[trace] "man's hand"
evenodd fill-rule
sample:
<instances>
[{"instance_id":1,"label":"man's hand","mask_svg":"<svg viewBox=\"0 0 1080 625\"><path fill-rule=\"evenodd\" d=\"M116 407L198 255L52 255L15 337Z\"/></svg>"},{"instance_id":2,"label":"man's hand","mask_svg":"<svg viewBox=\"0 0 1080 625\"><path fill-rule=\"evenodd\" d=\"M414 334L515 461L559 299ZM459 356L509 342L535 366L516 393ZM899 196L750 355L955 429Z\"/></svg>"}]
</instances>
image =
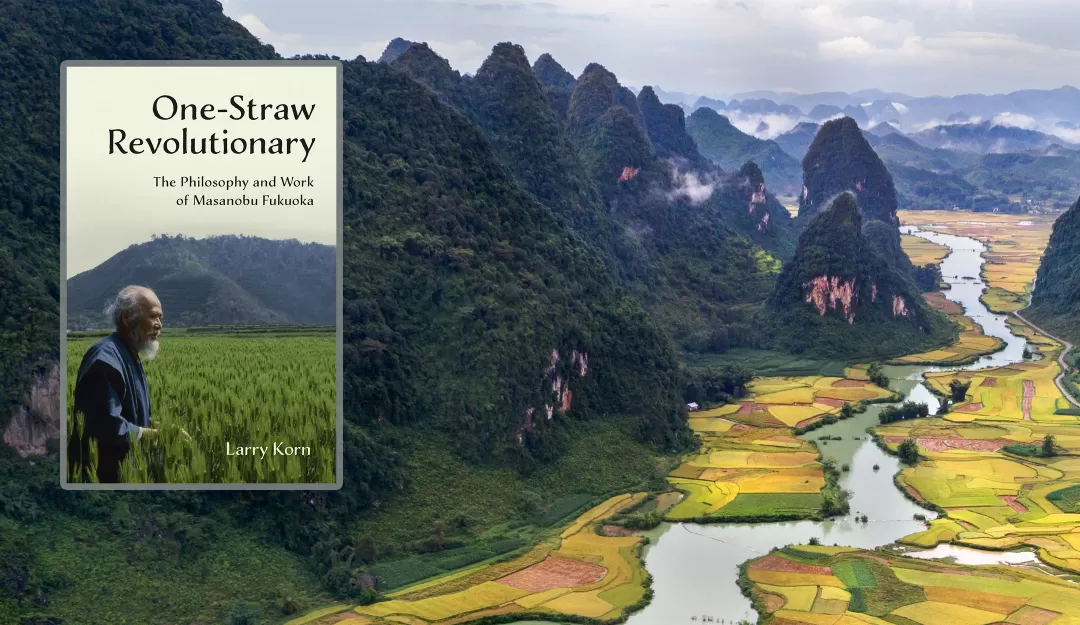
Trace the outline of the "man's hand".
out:
<instances>
[{"instance_id":1,"label":"man's hand","mask_svg":"<svg viewBox=\"0 0 1080 625\"><path fill-rule=\"evenodd\" d=\"M158 430L154 428L141 428L141 438L156 438L158 434Z\"/></svg>"}]
</instances>

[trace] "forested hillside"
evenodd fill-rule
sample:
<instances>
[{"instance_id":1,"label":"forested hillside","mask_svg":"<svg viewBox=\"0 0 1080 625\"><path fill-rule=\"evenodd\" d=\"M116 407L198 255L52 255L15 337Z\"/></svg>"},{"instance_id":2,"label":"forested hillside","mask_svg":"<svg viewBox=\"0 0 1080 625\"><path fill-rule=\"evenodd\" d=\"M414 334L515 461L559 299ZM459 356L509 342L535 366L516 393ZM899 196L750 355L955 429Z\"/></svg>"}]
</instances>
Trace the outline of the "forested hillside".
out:
<instances>
[{"instance_id":1,"label":"forested hillside","mask_svg":"<svg viewBox=\"0 0 1080 625\"><path fill-rule=\"evenodd\" d=\"M515 173L518 182L549 208L563 216L586 242L598 249L622 285L638 298L682 350L705 351L760 344L765 338L755 317L775 278L776 264L755 242L779 257L792 252L795 237L787 212L759 186L762 181L744 173L728 176L701 156L685 128L684 114L678 107L661 105L647 88L637 97L601 64L593 63L575 80L549 55L540 55L530 73L522 48L506 43L497 45L474 78L462 77L425 44L415 44L390 65L431 88L480 127ZM552 108L552 93L569 93L565 123Z\"/></svg>"},{"instance_id":2,"label":"forested hillside","mask_svg":"<svg viewBox=\"0 0 1080 625\"><path fill-rule=\"evenodd\" d=\"M278 324L336 325L336 252L333 246L252 237L222 236L201 239L163 235L145 243L130 246L96 267L68 280L68 330L109 328L111 321L103 317L104 306L127 284L140 284L154 289L167 313L170 326Z\"/></svg>"},{"instance_id":3,"label":"forested hillside","mask_svg":"<svg viewBox=\"0 0 1080 625\"><path fill-rule=\"evenodd\" d=\"M797 195L802 186L802 172L800 163L781 149L774 141L762 140L744 133L730 123L728 119L710 108L704 107L696 110L687 121L688 131L696 142L703 155L726 169L737 169L748 161L753 161L760 167L770 188L786 195Z\"/></svg>"},{"instance_id":4,"label":"forested hillside","mask_svg":"<svg viewBox=\"0 0 1080 625\"><path fill-rule=\"evenodd\" d=\"M1046 253L1043 257L1038 271L1030 309L1027 313L1037 324L1075 344L1080 344L1080 199L1070 209L1060 216L1055 223Z\"/></svg>"},{"instance_id":5,"label":"forested hillside","mask_svg":"<svg viewBox=\"0 0 1080 625\"><path fill-rule=\"evenodd\" d=\"M863 230L883 257L903 275L911 275L912 269L911 262L900 247L899 222L896 213L898 206L897 191L891 174L863 135L854 119L846 116L823 124L803 159L804 188L799 200L798 222L805 226L815 216L825 210L834 197L843 192L853 193L863 218Z\"/></svg>"},{"instance_id":6,"label":"forested hillside","mask_svg":"<svg viewBox=\"0 0 1080 625\"><path fill-rule=\"evenodd\" d=\"M854 194L843 192L825 210L815 215L800 234L795 258L784 267L768 306L777 316L777 333L791 349L839 355L857 353L869 358L909 353L914 347L942 344L957 332L945 317L927 305L910 280L880 255L874 242L864 234L864 218Z\"/></svg>"}]
</instances>

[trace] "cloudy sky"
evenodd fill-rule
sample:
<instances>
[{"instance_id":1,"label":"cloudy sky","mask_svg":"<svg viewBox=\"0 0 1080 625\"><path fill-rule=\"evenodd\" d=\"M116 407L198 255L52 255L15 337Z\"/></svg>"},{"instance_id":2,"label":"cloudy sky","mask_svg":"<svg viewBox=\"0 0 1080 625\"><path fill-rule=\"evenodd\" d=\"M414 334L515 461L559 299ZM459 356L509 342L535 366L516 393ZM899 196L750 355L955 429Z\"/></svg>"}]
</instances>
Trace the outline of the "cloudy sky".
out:
<instances>
[{"instance_id":1,"label":"cloudy sky","mask_svg":"<svg viewBox=\"0 0 1080 625\"><path fill-rule=\"evenodd\" d=\"M759 89L792 90L804 92L877 88L917 95L953 95L961 93L1002 93L1024 88L1055 88L1068 83L1080 87L1080 46L1075 26L1080 23L1080 2L1065 0L555 0L539 2L497 2L474 0L223 0L225 12L282 54L327 53L350 59L360 54L373 61L393 36L427 42L461 72L474 72L496 42L509 41L523 45L531 60L548 51L575 76L590 62L602 63L628 85L658 85L664 89L718 96Z\"/></svg>"}]
</instances>

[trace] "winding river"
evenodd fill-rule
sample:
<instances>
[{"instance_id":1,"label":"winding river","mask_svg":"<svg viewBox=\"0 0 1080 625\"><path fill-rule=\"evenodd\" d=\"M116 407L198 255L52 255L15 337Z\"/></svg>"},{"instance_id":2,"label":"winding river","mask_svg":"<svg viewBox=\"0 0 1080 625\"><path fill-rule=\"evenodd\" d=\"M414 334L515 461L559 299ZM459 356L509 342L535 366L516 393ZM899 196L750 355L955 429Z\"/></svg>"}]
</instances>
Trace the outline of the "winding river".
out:
<instances>
[{"instance_id":1,"label":"winding river","mask_svg":"<svg viewBox=\"0 0 1080 625\"><path fill-rule=\"evenodd\" d=\"M744 618L756 623L757 616L736 585L738 564L782 545L806 543L815 536L825 545L835 544L869 549L888 544L924 528L912 515L936 516L906 499L893 483L893 477L900 469L899 460L882 452L864 431L877 423L877 415L884 405L875 405L855 418L826 426L806 435L811 438L840 436L843 440L819 442L822 454L841 465L849 463L851 470L842 474L840 486L852 492L850 516L823 522L810 521L754 524L664 524L649 534L652 541L645 553L645 566L653 577L654 598L648 607L629 618L629 625L661 625L700 622L705 616L718 623L733 623ZM1005 340L1006 348L964 367L885 366L893 388L912 400L926 403L936 412L938 401L923 384L923 373L955 369L978 369L1001 366L1021 361L1027 341L1010 333L1005 316L991 313L979 299L985 285L979 275L986 246L970 238L923 231L908 226L902 230L948 247L952 250L942 263L942 276L951 286L945 296L963 306L967 314L983 327L985 333ZM935 556L965 555L976 563L981 552L961 555L944 549ZM856 522L853 517L866 514L870 522Z\"/></svg>"},{"instance_id":2,"label":"winding river","mask_svg":"<svg viewBox=\"0 0 1080 625\"><path fill-rule=\"evenodd\" d=\"M850 466L850 471L842 473L840 485L851 492L851 516L831 520L749 524L703 524L665 523L646 534L652 539L644 554L646 568L653 577L654 599L645 609L629 617L628 625L670 625L709 622L733 625L743 618L754 624L758 616L737 586L737 567L742 562L767 553L773 548L793 544L805 544L815 537L824 545L839 545L870 549L888 544L925 528L913 515L937 516L906 499L892 481L900 467L899 460L882 452L865 431L878 422L877 415L885 404L876 404L854 418L823 427L807 435L810 439L839 436L843 439L818 442L823 456ZM951 288L945 291L947 298L962 305L966 314L982 326L985 333L1005 340L1005 348L963 367L922 366L884 366L893 388L907 399L926 403L934 413L939 402L923 384L923 373L951 370L970 370L997 367L1022 361L1027 341L1010 333L1005 316L991 313L979 299L985 286L980 276L985 244L970 238L925 231L909 226L900 230L949 247L952 252L942 261L942 275ZM1031 562L1034 554L989 552L940 544L937 549L913 553L917 557L954 557L960 562L973 564ZM522 621L520 625L547 625L541 621ZM867 524L854 520L864 514L869 518Z\"/></svg>"}]
</instances>

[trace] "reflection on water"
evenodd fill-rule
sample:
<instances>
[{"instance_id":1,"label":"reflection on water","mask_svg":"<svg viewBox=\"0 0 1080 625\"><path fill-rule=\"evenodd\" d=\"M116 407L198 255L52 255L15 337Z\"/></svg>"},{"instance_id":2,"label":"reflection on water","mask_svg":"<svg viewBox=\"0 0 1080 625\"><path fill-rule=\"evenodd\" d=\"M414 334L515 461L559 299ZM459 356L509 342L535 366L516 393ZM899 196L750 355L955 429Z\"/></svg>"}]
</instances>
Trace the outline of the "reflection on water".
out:
<instances>
[{"instance_id":1,"label":"reflection on water","mask_svg":"<svg viewBox=\"0 0 1080 625\"><path fill-rule=\"evenodd\" d=\"M882 452L866 433L866 428L876 424L882 405L875 405L855 418L827 426L805 435L809 438L841 436L842 440L818 442L823 455L850 466L850 471L842 474L841 485L852 492L850 517L824 522L807 521L782 523L701 525L689 524L665 524L649 533L653 541L644 554L646 567L653 577L654 598L648 607L629 618L628 625L661 625L700 622L702 616L712 616L715 622L733 623L744 618L756 623L757 616L736 585L738 564L788 544L804 544L815 537L824 545L839 545L870 549L884 545L925 528L913 515L937 516L907 500L895 486L892 478L899 470L899 460ZM1004 316L993 314L978 300L985 286L979 275L986 246L971 238L927 232L908 226L901 230L949 247L953 251L942 261L942 275L951 288L945 291L947 298L962 305L968 315L983 327L985 334L1006 340L1005 349L964 367L929 367L925 366L883 367L896 390L912 401L927 403L933 413L939 403L922 382L924 372L996 367L1022 361L1026 340L1010 334ZM968 549L973 553L943 552L941 556L973 558L978 551ZM865 514L869 520L866 524L853 520ZM1012 554L1008 557L1026 557L1032 554ZM919 557L933 557L933 551Z\"/></svg>"},{"instance_id":2,"label":"reflection on water","mask_svg":"<svg viewBox=\"0 0 1080 625\"><path fill-rule=\"evenodd\" d=\"M987 551L947 544L940 544L933 549L908 552L907 556L923 559L938 559L950 557L955 559L955 563L969 565L1014 564L1037 562L1037 555L1031 551L1021 551L1005 552Z\"/></svg>"}]
</instances>

